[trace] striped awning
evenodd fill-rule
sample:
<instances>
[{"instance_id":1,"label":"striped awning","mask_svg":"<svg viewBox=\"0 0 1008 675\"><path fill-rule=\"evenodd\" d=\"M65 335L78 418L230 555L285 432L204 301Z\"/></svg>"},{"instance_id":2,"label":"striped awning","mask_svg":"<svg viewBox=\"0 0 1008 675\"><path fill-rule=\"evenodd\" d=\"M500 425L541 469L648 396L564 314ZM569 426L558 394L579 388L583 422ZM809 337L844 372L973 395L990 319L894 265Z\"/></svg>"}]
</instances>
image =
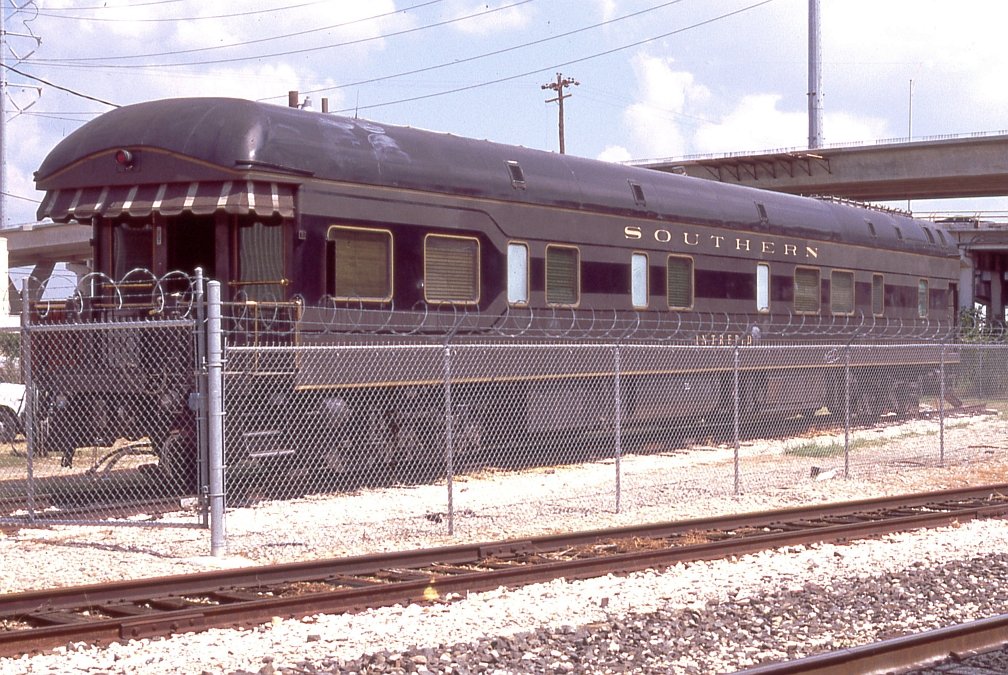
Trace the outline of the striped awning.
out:
<instances>
[{"instance_id":1,"label":"striped awning","mask_svg":"<svg viewBox=\"0 0 1008 675\"><path fill-rule=\"evenodd\" d=\"M264 216L294 217L294 186L272 182L258 181L225 181L219 182L170 183L147 185L92 187L48 191L37 213L39 220L48 217L57 222L80 221L96 216L115 217L123 215L145 217L155 213L166 216L173 216L188 212L197 215L209 215L219 211L235 214L252 214Z\"/></svg>"}]
</instances>

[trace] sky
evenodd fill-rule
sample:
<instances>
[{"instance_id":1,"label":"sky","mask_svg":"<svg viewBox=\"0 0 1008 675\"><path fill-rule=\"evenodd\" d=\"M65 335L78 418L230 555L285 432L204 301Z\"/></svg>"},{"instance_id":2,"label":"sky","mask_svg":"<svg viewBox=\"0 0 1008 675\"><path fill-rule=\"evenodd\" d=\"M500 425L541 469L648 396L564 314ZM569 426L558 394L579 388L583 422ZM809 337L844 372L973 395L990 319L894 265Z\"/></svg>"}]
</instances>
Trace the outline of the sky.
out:
<instances>
[{"instance_id":1,"label":"sky","mask_svg":"<svg viewBox=\"0 0 1008 675\"><path fill-rule=\"evenodd\" d=\"M566 153L616 162L808 147L808 0L233 0L2 0L5 14L7 101L3 141L7 170L5 228L33 221L41 194L34 189L33 174L49 150L65 136L113 106L171 97L232 96L286 106L289 90L298 90L318 111L325 96L331 112L558 152L557 92L542 87L562 77L578 83L563 88ZM820 0L824 143L830 145L1008 130L1008 50L1002 48L1008 5L1000 0ZM1008 199L913 203L913 211L1008 212Z\"/></svg>"}]
</instances>

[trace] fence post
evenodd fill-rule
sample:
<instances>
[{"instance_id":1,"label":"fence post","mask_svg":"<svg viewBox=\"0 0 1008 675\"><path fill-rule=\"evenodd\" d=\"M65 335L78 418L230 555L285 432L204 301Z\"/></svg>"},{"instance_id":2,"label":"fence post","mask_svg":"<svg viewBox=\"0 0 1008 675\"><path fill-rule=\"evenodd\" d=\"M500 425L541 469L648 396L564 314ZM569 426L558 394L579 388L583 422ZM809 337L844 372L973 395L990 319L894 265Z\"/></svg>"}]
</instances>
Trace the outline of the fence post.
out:
<instances>
[{"instance_id":1,"label":"fence post","mask_svg":"<svg viewBox=\"0 0 1008 675\"><path fill-rule=\"evenodd\" d=\"M733 426L734 472L734 493L736 496L740 494L740 460L739 456L740 446L740 405L739 382L739 344L736 342L733 353L733 410L734 415Z\"/></svg>"},{"instance_id":2,"label":"fence post","mask_svg":"<svg viewBox=\"0 0 1008 675\"><path fill-rule=\"evenodd\" d=\"M211 534L211 555L220 556L226 552L226 537L224 519L224 505L225 499L224 484L223 431L223 394L221 308L220 281L211 281L208 285L207 332L207 390L208 396L207 407L209 502Z\"/></svg>"},{"instance_id":3,"label":"fence post","mask_svg":"<svg viewBox=\"0 0 1008 675\"><path fill-rule=\"evenodd\" d=\"M619 344L614 347L614 441L615 463L615 485L616 497L615 510L619 514L621 510L621 467L622 445L622 417L621 394L621 352Z\"/></svg>"},{"instance_id":4,"label":"fence post","mask_svg":"<svg viewBox=\"0 0 1008 675\"><path fill-rule=\"evenodd\" d=\"M945 418L944 412L945 386L945 353L946 345L943 341L941 348L940 369L939 404L940 440L940 465L944 465L945 437L945 428L944 424Z\"/></svg>"},{"instance_id":5,"label":"fence post","mask_svg":"<svg viewBox=\"0 0 1008 675\"><path fill-rule=\"evenodd\" d=\"M443 345L443 374L445 445L445 452L447 487L447 505L448 535L454 535L453 480L453 437L452 388L451 384L452 378L451 347L447 337Z\"/></svg>"},{"instance_id":6,"label":"fence post","mask_svg":"<svg viewBox=\"0 0 1008 675\"><path fill-rule=\"evenodd\" d=\"M850 363L850 342L845 347L845 365L844 369L845 379L845 429L844 452L844 477L849 479L849 454L850 432L851 404L851 386Z\"/></svg>"},{"instance_id":7,"label":"fence post","mask_svg":"<svg viewBox=\"0 0 1008 675\"><path fill-rule=\"evenodd\" d=\"M33 468L34 453L36 441L35 427L37 398L32 381L32 365L30 319L31 306L30 301L30 284L32 277L28 276L24 281L21 292L21 357L22 377L25 385L23 406L25 411L26 463L26 493L28 516L30 521L35 519L35 490Z\"/></svg>"},{"instance_id":8,"label":"fence post","mask_svg":"<svg viewBox=\"0 0 1008 675\"><path fill-rule=\"evenodd\" d=\"M204 305L204 280L202 268L196 268L193 283L193 300L196 311L196 377L197 399L195 408L197 440L197 462L198 480L197 491L203 526L209 527L208 477L207 408L207 389L206 354L207 350L206 309Z\"/></svg>"}]
</instances>

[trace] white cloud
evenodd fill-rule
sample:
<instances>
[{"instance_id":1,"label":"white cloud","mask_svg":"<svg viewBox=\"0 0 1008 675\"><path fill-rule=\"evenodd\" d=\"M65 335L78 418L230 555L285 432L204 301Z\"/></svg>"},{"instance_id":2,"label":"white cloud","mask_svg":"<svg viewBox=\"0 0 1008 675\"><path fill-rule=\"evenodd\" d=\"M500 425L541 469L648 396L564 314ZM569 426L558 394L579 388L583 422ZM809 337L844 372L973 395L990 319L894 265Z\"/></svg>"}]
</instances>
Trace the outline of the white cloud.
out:
<instances>
[{"instance_id":1,"label":"white cloud","mask_svg":"<svg viewBox=\"0 0 1008 675\"><path fill-rule=\"evenodd\" d=\"M634 148L641 148L648 157L670 156L685 153L689 145L683 128L683 121L695 107L702 107L710 98L710 91L704 86L697 83L691 73L675 69L671 59L638 54L633 61L639 92L638 101L629 106L623 113L624 124L629 128Z\"/></svg>"},{"instance_id":2,"label":"white cloud","mask_svg":"<svg viewBox=\"0 0 1008 675\"><path fill-rule=\"evenodd\" d=\"M742 98L734 109L716 123L703 125L694 135L695 151L702 153L724 153L736 151L774 149L801 145L804 139L807 145L807 114L803 112L788 112L777 109L782 96L775 94L754 94Z\"/></svg>"},{"instance_id":3,"label":"white cloud","mask_svg":"<svg viewBox=\"0 0 1008 675\"><path fill-rule=\"evenodd\" d=\"M631 154L625 147L619 146L608 146L595 158L599 160L611 162L624 162L632 160L633 156Z\"/></svg>"},{"instance_id":4,"label":"white cloud","mask_svg":"<svg viewBox=\"0 0 1008 675\"><path fill-rule=\"evenodd\" d=\"M603 21L609 21L616 15L618 8L618 4L616 0L597 0L597 4L599 8L599 13Z\"/></svg>"},{"instance_id":5,"label":"white cloud","mask_svg":"<svg viewBox=\"0 0 1008 675\"><path fill-rule=\"evenodd\" d=\"M446 13L451 18L461 17L479 14L481 15L451 24L454 29L470 35L488 35L525 28L530 24L533 12L524 5L504 8L509 2L499 0L495 2L473 2L465 0L457 0L448 6Z\"/></svg>"}]
</instances>

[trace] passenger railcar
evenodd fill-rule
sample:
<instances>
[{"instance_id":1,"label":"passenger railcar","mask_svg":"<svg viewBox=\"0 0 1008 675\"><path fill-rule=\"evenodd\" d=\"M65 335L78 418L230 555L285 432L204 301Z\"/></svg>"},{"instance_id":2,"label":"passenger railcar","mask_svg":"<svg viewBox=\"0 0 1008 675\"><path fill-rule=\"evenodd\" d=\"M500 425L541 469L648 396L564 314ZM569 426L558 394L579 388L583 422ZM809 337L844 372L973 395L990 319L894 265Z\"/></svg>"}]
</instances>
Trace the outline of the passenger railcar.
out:
<instances>
[{"instance_id":1,"label":"passenger railcar","mask_svg":"<svg viewBox=\"0 0 1008 675\"><path fill-rule=\"evenodd\" d=\"M332 307L477 317L468 329L477 333L516 319L543 326L573 324L583 315L648 321L695 345L789 339L830 340L828 326L854 326L861 341L883 336L894 326L954 326L959 253L943 227L898 213L711 182L649 170L351 118L231 99L206 98L155 101L116 109L79 128L55 147L36 173L37 186L46 192L38 217L92 223L95 269L113 280L143 269L154 277L201 267L208 278L221 280L226 301L267 303L298 302L305 327ZM800 391L779 392L772 369L751 377L747 399L757 415L818 408L835 400L840 369L816 365ZM688 395L665 397L659 406L641 391L638 417L672 418L718 408L724 403L724 372L712 372ZM352 402L350 372L337 381L295 381L292 386L324 401ZM557 387L503 374L506 395L530 402ZM906 365L914 387L936 368L937 356ZM396 407L396 382L380 392L390 410ZM823 326L824 330L782 335L782 327ZM61 400L84 400L88 391L60 391ZM638 387L647 388L666 374L640 375ZM593 394L576 372L570 390ZM512 422L535 432L534 414ZM865 378L878 364L854 364ZM329 339L300 331L302 341ZM70 434L62 443L69 447L82 440Z\"/></svg>"}]
</instances>

